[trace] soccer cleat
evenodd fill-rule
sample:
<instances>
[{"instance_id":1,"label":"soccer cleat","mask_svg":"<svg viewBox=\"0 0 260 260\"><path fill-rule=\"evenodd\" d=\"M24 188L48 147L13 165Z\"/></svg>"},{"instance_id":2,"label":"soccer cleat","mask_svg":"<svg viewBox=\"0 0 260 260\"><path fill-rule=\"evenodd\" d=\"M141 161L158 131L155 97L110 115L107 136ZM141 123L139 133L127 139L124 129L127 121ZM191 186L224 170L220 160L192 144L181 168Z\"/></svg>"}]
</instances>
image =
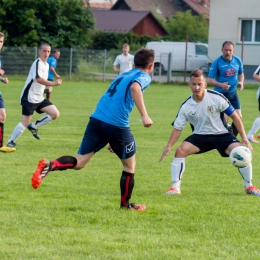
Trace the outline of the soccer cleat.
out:
<instances>
[{"instance_id":1,"label":"soccer cleat","mask_svg":"<svg viewBox=\"0 0 260 260\"><path fill-rule=\"evenodd\" d=\"M129 203L128 207L121 206L121 209L127 209L129 210L142 212L146 210L146 206L145 204L141 204Z\"/></svg>"},{"instance_id":2,"label":"soccer cleat","mask_svg":"<svg viewBox=\"0 0 260 260\"><path fill-rule=\"evenodd\" d=\"M260 133L258 136L259 140L260 138Z\"/></svg>"},{"instance_id":3,"label":"soccer cleat","mask_svg":"<svg viewBox=\"0 0 260 260\"><path fill-rule=\"evenodd\" d=\"M9 141L6 143L6 147L13 148L17 147L16 146L15 142L11 140L12 141Z\"/></svg>"},{"instance_id":4,"label":"soccer cleat","mask_svg":"<svg viewBox=\"0 0 260 260\"><path fill-rule=\"evenodd\" d=\"M36 139L40 139L40 136L38 134L38 129L32 127L32 124L29 124L27 128L28 128L29 132L30 130L31 132Z\"/></svg>"},{"instance_id":5,"label":"soccer cleat","mask_svg":"<svg viewBox=\"0 0 260 260\"><path fill-rule=\"evenodd\" d=\"M249 137L248 135L247 139L251 142L255 143L259 143L260 142L256 140L254 136Z\"/></svg>"},{"instance_id":6,"label":"soccer cleat","mask_svg":"<svg viewBox=\"0 0 260 260\"><path fill-rule=\"evenodd\" d=\"M34 189L37 189L40 185L44 178L45 178L49 171L49 165L50 165L49 161L45 159L41 159L38 164L36 170L32 176L31 180L31 184Z\"/></svg>"},{"instance_id":7,"label":"soccer cleat","mask_svg":"<svg viewBox=\"0 0 260 260\"><path fill-rule=\"evenodd\" d=\"M1 152L9 153L12 152L13 152L17 149L13 147L2 146L0 149Z\"/></svg>"},{"instance_id":8,"label":"soccer cleat","mask_svg":"<svg viewBox=\"0 0 260 260\"><path fill-rule=\"evenodd\" d=\"M181 191L176 189L177 188L172 187L166 191L165 194L165 195L180 194L181 194Z\"/></svg>"},{"instance_id":9,"label":"soccer cleat","mask_svg":"<svg viewBox=\"0 0 260 260\"><path fill-rule=\"evenodd\" d=\"M248 194L255 195L256 196L260 196L260 189L259 191L256 187L252 186L251 186L247 188L246 187L245 192Z\"/></svg>"}]
</instances>

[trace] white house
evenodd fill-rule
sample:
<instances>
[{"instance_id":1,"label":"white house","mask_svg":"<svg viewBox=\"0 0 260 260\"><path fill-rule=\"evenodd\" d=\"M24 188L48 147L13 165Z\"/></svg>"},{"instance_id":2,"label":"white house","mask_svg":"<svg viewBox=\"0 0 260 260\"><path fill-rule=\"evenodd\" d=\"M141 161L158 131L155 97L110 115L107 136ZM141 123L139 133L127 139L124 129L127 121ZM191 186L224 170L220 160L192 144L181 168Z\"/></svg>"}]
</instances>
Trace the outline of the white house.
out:
<instances>
[{"instance_id":1,"label":"white house","mask_svg":"<svg viewBox=\"0 0 260 260\"><path fill-rule=\"evenodd\" d=\"M230 0L226 1L220 0L214 0L210 2L209 36L209 41L208 39L209 48L208 55L210 60L213 60L222 54L221 52L222 44L224 41L228 40L233 42L235 46L235 55L239 56L243 60L246 78L251 78L254 71L260 63L260 0Z\"/></svg>"}]
</instances>

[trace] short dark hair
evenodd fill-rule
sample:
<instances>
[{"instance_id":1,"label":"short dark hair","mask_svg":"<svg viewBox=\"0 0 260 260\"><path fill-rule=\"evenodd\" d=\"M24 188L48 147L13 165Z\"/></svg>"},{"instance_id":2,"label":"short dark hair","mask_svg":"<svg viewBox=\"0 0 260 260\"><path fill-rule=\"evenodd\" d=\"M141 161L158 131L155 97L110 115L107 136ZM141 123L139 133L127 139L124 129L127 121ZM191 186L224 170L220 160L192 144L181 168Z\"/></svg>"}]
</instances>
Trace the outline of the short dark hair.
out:
<instances>
[{"instance_id":1,"label":"short dark hair","mask_svg":"<svg viewBox=\"0 0 260 260\"><path fill-rule=\"evenodd\" d=\"M226 44L231 45L234 47L234 46L233 42L229 41L225 41L222 45L222 50Z\"/></svg>"},{"instance_id":2,"label":"short dark hair","mask_svg":"<svg viewBox=\"0 0 260 260\"><path fill-rule=\"evenodd\" d=\"M5 36L4 35L1 31L0 33L0 36L1 38Z\"/></svg>"},{"instance_id":3,"label":"short dark hair","mask_svg":"<svg viewBox=\"0 0 260 260\"><path fill-rule=\"evenodd\" d=\"M60 52L60 50L56 48L52 50L52 54L57 53L55 52Z\"/></svg>"},{"instance_id":4,"label":"short dark hair","mask_svg":"<svg viewBox=\"0 0 260 260\"><path fill-rule=\"evenodd\" d=\"M137 51L136 52L134 55L134 61L135 67L139 67L144 69L148 67L150 64L154 63L155 55L154 51L152 49L148 49L143 47Z\"/></svg>"},{"instance_id":5,"label":"short dark hair","mask_svg":"<svg viewBox=\"0 0 260 260\"><path fill-rule=\"evenodd\" d=\"M46 46L50 47L51 46L47 43L42 43L39 48L40 50L44 47L42 46Z\"/></svg>"},{"instance_id":6,"label":"short dark hair","mask_svg":"<svg viewBox=\"0 0 260 260\"><path fill-rule=\"evenodd\" d=\"M190 75L190 78L194 77L198 77L203 76L204 80L206 79L204 72L202 70L196 69L198 70L193 70Z\"/></svg>"}]
</instances>

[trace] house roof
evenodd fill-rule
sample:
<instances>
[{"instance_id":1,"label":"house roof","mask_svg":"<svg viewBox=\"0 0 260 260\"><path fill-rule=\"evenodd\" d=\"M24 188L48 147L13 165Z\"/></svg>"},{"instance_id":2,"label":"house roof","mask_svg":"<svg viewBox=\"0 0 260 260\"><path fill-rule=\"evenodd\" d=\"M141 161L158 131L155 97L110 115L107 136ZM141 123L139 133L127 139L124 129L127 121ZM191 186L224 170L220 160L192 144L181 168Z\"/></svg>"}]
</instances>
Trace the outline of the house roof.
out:
<instances>
[{"instance_id":1,"label":"house roof","mask_svg":"<svg viewBox=\"0 0 260 260\"><path fill-rule=\"evenodd\" d=\"M90 8L93 9L106 10L110 10L112 6L112 4L110 3L88 3L90 4Z\"/></svg>"},{"instance_id":2,"label":"house roof","mask_svg":"<svg viewBox=\"0 0 260 260\"><path fill-rule=\"evenodd\" d=\"M208 19L209 19L210 5L210 0L183 0L187 5L197 13L200 14L205 14L205 18Z\"/></svg>"},{"instance_id":3,"label":"house roof","mask_svg":"<svg viewBox=\"0 0 260 260\"><path fill-rule=\"evenodd\" d=\"M178 10L177 6L174 4L173 0L143 0L139 1L135 0L118 0L113 6L110 10L120 10L118 9L120 5L125 4L128 9L128 10L137 11L150 11L155 14L155 13L159 15L164 18L168 17L169 18L175 15Z\"/></svg>"},{"instance_id":4,"label":"house roof","mask_svg":"<svg viewBox=\"0 0 260 260\"><path fill-rule=\"evenodd\" d=\"M106 32L125 33L130 31L143 19L147 16L150 15L154 18L155 22L159 25L166 34L168 34L164 27L158 22L151 12L147 11L140 11L118 10L112 10L108 11L104 10L92 10L92 11L97 22L96 21L95 27L96 29L100 29Z\"/></svg>"}]
</instances>

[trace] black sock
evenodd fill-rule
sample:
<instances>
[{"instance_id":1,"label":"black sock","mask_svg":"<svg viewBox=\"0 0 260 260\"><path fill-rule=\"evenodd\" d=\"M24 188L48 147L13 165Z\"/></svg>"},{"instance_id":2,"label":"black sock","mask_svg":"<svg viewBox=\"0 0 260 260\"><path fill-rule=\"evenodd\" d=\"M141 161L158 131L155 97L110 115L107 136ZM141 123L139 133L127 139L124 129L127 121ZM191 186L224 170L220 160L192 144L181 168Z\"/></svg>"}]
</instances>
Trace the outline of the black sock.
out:
<instances>
[{"instance_id":1,"label":"black sock","mask_svg":"<svg viewBox=\"0 0 260 260\"><path fill-rule=\"evenodd\" d=\"M45 89L44 92L45 94L46 92L46 99L49 100L50 98L50 93L49 89Z\"/></svg>"},{"instance_id":2,"label":"black sock","mask_svg":"<svg viewBox=\"0 0 260 260\"><path fill-rule=\"evenodd\" d=\"M69 156L63 156L59 158L54 160L50 163L50 171L55 171L60 170L60 171L68 169L70 169L74 168L77 164L77 159L75 157Z\"/></svg>"},{"instance_id":3,"label":"black sock","mask_svg":"<svg viewBox=\"0 0 260 260\"><path fill-rule=\"evenodd\" d=\"M131 197L133 188L134 188L134 174L123 171L122 174L120 181L121 197L121 206L126 207L130 206L129 205L129 201Z\"/></svg>"},{"instance_id":4,"label":"black sock","mask_svg":"<svg viewBox=\"0 0 260 260\"><path fill-rule=\"evenodd\" d=\"M236 127L232 121L232 125L230 126L232 126L233 134L235 137L238 135L238 131Z\"/></svg>"},{"instance_id":5,"label":"black sock","mask_svg":"<svg viewBox=\"0 0 260 260\"><path fill-rule=\"evenodd\" d=\"M4 146L3 145L4 130L4 123L1 123L0 121L0 147Z\"/></svg>"}]
</instances>

